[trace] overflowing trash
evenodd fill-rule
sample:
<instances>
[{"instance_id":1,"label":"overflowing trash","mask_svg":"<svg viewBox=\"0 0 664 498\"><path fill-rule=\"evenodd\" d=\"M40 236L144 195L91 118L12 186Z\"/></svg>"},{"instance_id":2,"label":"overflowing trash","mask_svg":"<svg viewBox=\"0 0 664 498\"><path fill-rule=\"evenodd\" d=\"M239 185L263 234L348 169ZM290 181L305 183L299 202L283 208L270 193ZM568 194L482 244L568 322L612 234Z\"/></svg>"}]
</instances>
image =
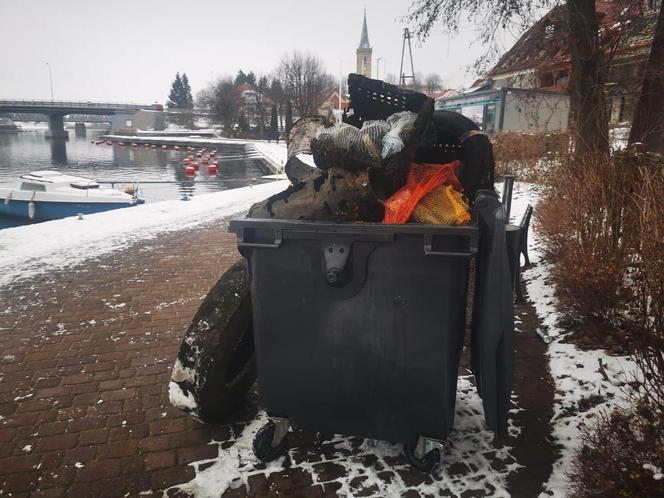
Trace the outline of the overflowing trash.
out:
<instances>
[{"instance_id":1,"label":"overflowing trash","mask_svg":"<svg viewBox=\"0 0 664 498\"><path fill-rule=\"evenodd\" d=\"M397 192L385 202L385 214L384 223L406 223L414 212L418 212L415 221L427 223L454 224L462 224L470 220L467 205L461 197L456 198L446 194L448 190L444 189L433 195L429 195L433 190L442 187L449 187L460 195L463 188L455 174L460 164L456 161L445 165L413 164L410 167L406 185Z\"/></svg>"},{"instance_id":2,"label":"overflowing trash","mask_svg":"<svg viewBox=\"0 0 664 498\"><path fill-rule=\"evenodd\" d=\"M459 358L464 339L467 316L471 316L472 367L488 427L502 438L507 432L513 370L514 286L522 229L507 225L509 213L494 190L494 164L491 143L471 120L454 112L434 111L434 101L425 95L351 73L348 80L350 103L341 123L331 126L320 118L302 118L291 128L286 173L291 183L287 189L252 206L245 218L230 221L229 230L237 234L238 248L245 259L225 272L204 302L186 334L172 377L171 400L204 422L223 420L238 406L257 375L261 406L270 421L256 433L253 446L257 459L268 462L286 453L289 428L302 427L322 433L348 434L401 443L408 463L426 473L439 465L444 440L453 428ZM473 300L466 299L472 278ZM313 157L313 166L303 159L305 153Z\"/></svg>"},{"instance_id":3,"label":"overflowing trash","mask_svg":"<svg viewBox=\"0 0 664 498\"><path fill-rule=\"evenodd\" d=\"M433 100L423 95L351 73L349 80L352 107L345 113L344 122L326 127L320 119L306 117L295 123L289 137L289 160L285 168L292 185L288 189L251 207L248 218L286 219L307 221L460 224L469 222L472 197L478 188L493 188L493 159L488 140L469 119L450 112L434 111ZM312 153L316 168L304 165L296 157L301 152ZM463 148L464 141L472 138L475 142L472 152ZM430 195L431 190L450 185L452 189L438 189Z\"/></svg>"}]
</instances>

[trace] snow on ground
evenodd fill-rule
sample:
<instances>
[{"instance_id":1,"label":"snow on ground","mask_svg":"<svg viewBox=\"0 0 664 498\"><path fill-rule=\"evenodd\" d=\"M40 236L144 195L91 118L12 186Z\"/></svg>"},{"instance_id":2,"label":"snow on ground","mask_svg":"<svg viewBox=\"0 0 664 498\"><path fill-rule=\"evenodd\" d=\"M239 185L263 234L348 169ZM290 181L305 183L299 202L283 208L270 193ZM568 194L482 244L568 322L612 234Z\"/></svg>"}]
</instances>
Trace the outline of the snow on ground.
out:
<instances>
[{"instance_id":1,"label":"snow on ground","mask_svg":"<svg viewBox=\"0 0 664 498\"><path fill-rule=\"evenodd\" d=\"M562 342L562 332L557 325L559 318L553 284L549 280L550 265L542 257L542 244L533 220L529 240L529 254L532 266L523 272L530 298L543 325L544 331L552 340L548 347L549 366L555 383L555 398L554 415L551 420L555 443L561 447L561 456L554 465L553 472L545 486L548 492L542 493L541 497L563 497L567 495L569 483L565 474L569 470L574 451L579 446L581 430L588 425L592 426L599 412L626 401L624 397L624 383L633 378L637 367L629 358L609 356L602 350L584 351L571 344ZM539 199L541 187L531 184L517 183L514 190L513 211L517 213L523 212L528 202L535 207ZM599 368L600 359L607 376L607 381ZM538 215L536 208L532 220ZM515 216L516 221L521 217Z\"/></svg>"},{"instance_id":2,"label":"snow on ground","mask_svg":"<svg viewBox=\"0 0 664 498\"><path fill-rule=\"evenodd\" d=\"M215 441L209 443L218 447L218 457L192 463L197 475L188 483L175 486L199 498L209 498L221 496L227 490L249 485L249 477L288 470L291 476L299 472L310 475L314 485L335 482L341 486L336 492L337 496L367 496L384 497L401 496L409 490L416 490L423 496L439 496L439 491L448 490L446 496L461 496L464 492L471 496L509 497L506 487L506 476L518 468L507 446L497 449L492 442L495 435L485 428L482 403L469 376L462 376L459 381L454 430L448 438L442 458L443 463L432 475L414 479L409 465L399 459L401 446L383 442L336 435L332 440L323 442L320 447L291 448L287 455L265 465L259 462L253 454L252 445L255 434L268 421L264 411L237 432L234 437L222 444ZM334 472L335 478L326 482L324 476L327 463L343 468ZM166 489L164 497L169 496Z\"/></svg>"},{"instance_id":3,"label":"snow on ground","mask_svg":"<svg viewBox=\"0 0 664 498\"><path fill-rule=\"evenodd\" d=\"M454 429L446 441L441 464L432 475L413 482L408 476L411 469L399 456L402 450L400 445L337 435L331 442L322 443L321 447L291 448L286 456L266 465L259 462L253 454L252 445L255 434L268 420L261 410L256 418L234 433L235 437L222 444L212 440L209 444L218 446L218 457L192 463L197 475L190 482L175 486L199 498L220 496L227 490L249 485L250 478L288 470L290 476L298 472L311 476L314 485L335 482L342 486L335 492L340 496L401 496L411 490L417 491L423 496L438 496L446 489L446 496L484 496L509 497L506 485L508 475L520 467L510 453L511 447L507 446L497 449L493 442L494 434L486 428L481 400L469 376L460 376L458 386ZM527 189L523 195L521 186L516 186L514 192L519 194L513 205L513 216L520 218L530 200L528 195L537 193ZM320 457L323 462L338 465L344 470L333 474L342 476L325 482ZM510 425L510 433L516 436L521 428ZM278 157L278 146L274 144L270 153ZM176 401L182 403L180 393L175 392ZM520 409L514 402L512 413Z\"/></svg>"},{"instance_id":4,"label":"snow on ground","mask_svg":"<svg viewBox=\"0 0 664 498\"><path fill-rule=\"evenodd\" d=\"M287 146L285 142L275 143L277 142L254 142L253 145L256 151L263 156L277 168L284 168L287 160Z\"/></svg>"},{"instance_id":5,"label":"snow on ground","mask_svg":"<svg viewBox=\"0 0 664 498\"><path fill-rule=\"evenodd\" d=\"M252 143L256 151L262 155L267 160L271 162L274 166L280 170L284 168L288 158L287 153L287 147L284 142L277 144L277 143L256 141ZM299 153L296 157L305 163L312 167L316 167L312 154Z\"/></svg>"},{"instance_id":6,"label":"snow on ground","mask_svg":"<svg viewBox=\"0 0 664 498\"><path fill-rule=\"evenodd\" d=\"M285 180L197 196L188 201L173 200L135 206L86 216L80 220L75 217L0 230L0 285L6 285L15 280L29 278L52 269L72 266L94 257L125 247L138 240L154 238L161 233L185 229L246 210L254 203L285 189L289 185Z\"/></svg>"},{"instance_id":7,"label":"snow on ground","mask_svg":"<svg viewBox=\"0 0 664 498\"><path fill-rule=\"evenodd\" d=\"M121 135L110 134L99 137L102 139L127 143L134 143L157 142L167 144L171 143L176 144L185 144L194 146L235 145L239 145L251 142L253 140L239 139L234 139L214 137L196 137L188 136L184 137L172 136L162 136L157 134L136 136L134 135Z\"/></svg>"}]
</instances>

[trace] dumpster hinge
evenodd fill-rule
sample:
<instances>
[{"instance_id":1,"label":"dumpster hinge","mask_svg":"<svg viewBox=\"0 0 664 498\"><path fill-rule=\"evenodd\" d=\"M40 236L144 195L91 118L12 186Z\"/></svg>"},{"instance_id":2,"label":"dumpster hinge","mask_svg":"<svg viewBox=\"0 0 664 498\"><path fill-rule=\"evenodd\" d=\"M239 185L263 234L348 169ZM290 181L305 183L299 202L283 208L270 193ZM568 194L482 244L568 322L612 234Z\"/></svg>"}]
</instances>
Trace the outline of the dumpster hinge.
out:
<instances>
[{"instance_id":1,"label":"dumpster hinge","mask_svg":"<svg viewBox=\"0 0 664 498\"><path fill-rule=\"evenodd\" d=\"M341 283L344 277L344 273L350 250L350 244L331 240L323 241L323 250L325 265L325 277L329 284Z\"/></svg>"}]
</instances>

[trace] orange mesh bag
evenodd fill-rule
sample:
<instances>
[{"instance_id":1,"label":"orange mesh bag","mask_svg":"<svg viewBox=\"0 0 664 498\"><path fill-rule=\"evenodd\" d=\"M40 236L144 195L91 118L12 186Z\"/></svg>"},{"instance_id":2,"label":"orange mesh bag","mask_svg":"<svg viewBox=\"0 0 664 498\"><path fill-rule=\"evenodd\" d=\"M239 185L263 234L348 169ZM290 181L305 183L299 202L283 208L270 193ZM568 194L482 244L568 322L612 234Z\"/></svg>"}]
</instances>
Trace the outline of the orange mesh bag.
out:
<instances>
[{"instance_id":1,"label":"orange mesh bag","mask_svg":"<svg viewBox=\"0 0 664 498\"><path fill-rule=\"evenodd\" d=\"M422 223L459 225L467 223L471 218L469 208L464 199L463 194L454 190L450 185L436 187L424 197L416 207L411 218L414 221Z\"/></svg>"},{"instance_id":2,"label":"orange mesh bag","mask_svg":"<svg viewBox=\"0 0 664 498\"><path fill-rule=\"evenodd\" d=\"M456 161L446 164L423 164L411 163L406 184L385 202L385 215L383 223L402 224L408 221L420 200L433 189L442 185L449 185L458 191L463 191L462 186L455 174L460 162Z\"/></svg>"}]
</instances>

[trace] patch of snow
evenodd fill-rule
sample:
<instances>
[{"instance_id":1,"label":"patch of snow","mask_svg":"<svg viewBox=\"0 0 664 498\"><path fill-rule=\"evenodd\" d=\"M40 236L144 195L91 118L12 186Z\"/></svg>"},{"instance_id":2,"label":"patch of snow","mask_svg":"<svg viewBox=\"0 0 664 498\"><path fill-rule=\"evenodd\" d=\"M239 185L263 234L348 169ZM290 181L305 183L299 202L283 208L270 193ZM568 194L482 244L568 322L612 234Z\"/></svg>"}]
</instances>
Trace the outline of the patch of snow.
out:
<instances>
[{"instance_id":1,"label":"patch of snow","mask_svg":"<svg viewBox=\"0 0 664 498\"><path fill-rule=\"evenodd\" d=\"M28 453L32 451L32 446L29 444L22 448L22 452L23 451L27 453Z\"/></svg>"},{"instance_id":2,"label":"patch of snow","mask_svg":"<svg viewBox=\"0 0 664 498\"><path fill-rule=\"evenodd\" d=\"M277 144L278 143L258 142L252 142L253 148L268 161L273 164L277 171L282 171L288 159L287 150L287 146L284 142ZM312 154L300 153L296 157L306 164L314 168L316 167ZM274 178L279 175L273 175Z\"/></svg>"},{"instance_id":3,"label":"patch of snow","mask_svg":"<svg viewBox=\"0 0 664 498\"><path fill-rule=\"evenodd\" d=\"M511 448L506 446L498 449L493 444L494 434L486 429L481 401L469 376L461 376L459 380L454 429L446 441L441 464L428 479L419 484L408 484L399 472L392 472L388 478L381 477L386 470L410 472L409 464L394 464L394 459L401 454L401 446L372 440L365 440L357 444L358 438L339 436L324 444L332 446L333 452L325 451L325 461L343 467L342 477L333 480L341 486L336 492L340 496L355 496L363 491L368 496L401 496L411 490L419 492L423 496L438 496L441 490L446 490L453 496L461 496L474 490L488 491L492 497L509 497L506 487L507 476L520 467L510 455ZM211 442L218 445L219 457L192 463L196 473L192 481L174 487L199 498L218 497L228 490L248 485L250 477L261 474L269 477L270 473L284 471L285 456L267 464L260 463L253 454L252 445L255 434L267 421L267 416L261 411L258 416L245 427L236 439L230 441L231 445ZM289 450L289 470L299 469L310 475L314 484L328 483L318 469L320 460L310 461L306 456L306 448L294 448ZM358 477L364 477L359 489L350 484ZM376 455L377 461L370 465L366 465L368 455ZM464 469L459 471L452 468L455 463ZM199 470L204 463L206 468Z\"/></svg>"},{"instance_id":4,"label":"patch of snow","mask_svg":"<svg viewBox=\"0 0 664 498\"><path fill-rule=\"evenodd\" d=\"M29 393L24 395L15 397L14 400L15 401L19 401L24 400L30 398L34 396L34 393Z\"/></svg>"},{"instance_id":5,"label":"patch of snow","mask_svg":"<svg viewBox=\"0 0 664 498\"><path fill-rule=\"evenodd\" d=\"M285 189L289 184L285 180L196 196L188 202L173 200L146 204L89 215L82 222L73 217L48 222L0 230L0 251L3 255L0 261L0 286L22 279L30 278L54 268L60 269L79 264L89 259L126 247L137 240L152 239L164 233L180 230L229 216L247 209L254 203Z\"/></svg>"},{"instance_id":6,"label":"patch of snow","mask_svg":"<svg viewBox=\"0 0 664 498\"><path fill-rule=\"evenodd\" d=\"M287 161L287 146L285 142L278 143L268 142L254 142L252 145L256 151L261 155L278 170L284 168Z\"/></svg>"},{"instance_id":7,"label":"patch of snow","mask_svg":"<svg viewBox=\"0 0 664 498\"><path fill-rule=\"evenodd\" d=\"M569 481L566 475L575 451L579 446L581 433L588 423L608 407L625 404L624 384L635 375L636 366L632 360L626 357L615 357L607 355L603 350L584 351L571 344L563 342L562 332L558 326L559 317L555 289L549 278L551 265L543 259L541 247L543 243L536 230L537 209L534 210L529 237L529 255L532 266L522 272L531 301L550 341L547 353L551 374L555 383L555 394L554 415L551 420L554 442L561 448L559 457L540 497L544 498L568 496ZM536 207L542 188L536 185L516 182L514 188L512 208L513 218L518 222L528 203ZM607 376L607 380L599 369L600 361Z\"/></svg>"},{"instance_id":8,"label":"patch of snow","mask_svg":"<svg viewBox=\"0 0 664 498\"><path fill-rule=\"evenodd\" d=\"M169 384L169 399L172 405L179 409L195 411L198 407L197 404L192 393L185 393L181 388L176 382L171 381Z\"/></svg>"},{"instance_id":9,"label":"patch of snow","mask_svg":"<svg viewBox=\"0 0 664 498\"><path fill-rule=\"evenodd\" d=\"M85 466L84 464L80 462L77 462L73 465L77 468L79 468L79 469L84 467Z\"/></svg>"}]
</instances>

